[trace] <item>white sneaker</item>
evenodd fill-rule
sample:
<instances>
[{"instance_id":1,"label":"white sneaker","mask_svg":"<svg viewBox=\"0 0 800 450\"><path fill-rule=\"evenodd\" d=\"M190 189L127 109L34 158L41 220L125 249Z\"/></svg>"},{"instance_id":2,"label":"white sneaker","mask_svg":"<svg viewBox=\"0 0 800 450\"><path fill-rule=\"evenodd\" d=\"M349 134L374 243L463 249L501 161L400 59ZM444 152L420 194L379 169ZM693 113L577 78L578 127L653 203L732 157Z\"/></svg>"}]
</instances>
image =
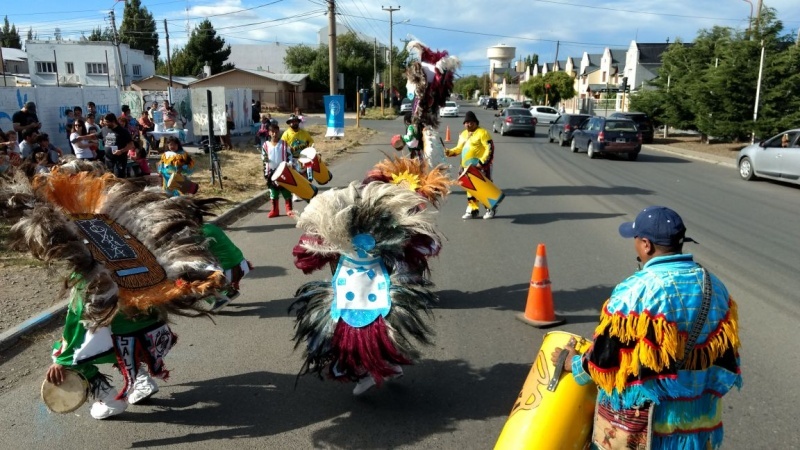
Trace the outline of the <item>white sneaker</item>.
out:
<instances>
[{"instance_id":1,"label":"white sneaker","mask_svg":"<svg viewBox=\"0 0 800 450\"><path fill-rule=\"evenodd\" d=\"M358 396L362 394L370 389L376 385L376 381L374 379L371 375L366 375L360 379L356 385L353 390L353 395Z\"/></svg>"},{"instance_id":2,"label":"white sneaker","mask_svg":"<svg viewBox=\"0 0 800 450\"><path fill-rule=\"evenodd\" d=\"M475 210L470 210L465 213L461 218L466 220L469 219L477 218L478 216L479 211L477 209Z\"/></svg>"},{"instance_id":3,"label":"white sneaker","mask_svg":"<svg viewBox=\"0 0 800 450\"><path fill-rule=\"evenodd\" d=\"M483 215L483 219L492 219L495 215L495 211L494 209L490 209L486 211L487 212Z\"/></svg>"},{"instance_id":4,"label":"white sneaker","mask_svg":"<svg viewBox=\"0 0 800 450\"><path fill-rule=\"evenodd\" d=\"M90 410L90 415L95 419L101 420L120 414L126 410L128 403L125 399L117 400L115 398L117 394L112 386L107 386L109 387L102 388L98 397L98 401L94 402Z\"/></svg>"},{"instance_id":5,"label":"white sneaker","mask_svg":"<svg viewBox=\"0 0 800 450\"><path fill-rule=\"evenodd\" d=\"M292 194L292 198L293 202L300 202L304 200L295 194Z\"/></svg>"},{"instance_id":6,"label":"white sneaker","mask_svg":"<svg viewBox=\"0 0 800 450\"><path fill-rule=\"evenodd\" d=\"M134 383L133 391L128 396L128 403L133 404L137 404L147 399L159 391L159 387L149 374L143 371L138 374Z\"/></svg>"}]
</instances>

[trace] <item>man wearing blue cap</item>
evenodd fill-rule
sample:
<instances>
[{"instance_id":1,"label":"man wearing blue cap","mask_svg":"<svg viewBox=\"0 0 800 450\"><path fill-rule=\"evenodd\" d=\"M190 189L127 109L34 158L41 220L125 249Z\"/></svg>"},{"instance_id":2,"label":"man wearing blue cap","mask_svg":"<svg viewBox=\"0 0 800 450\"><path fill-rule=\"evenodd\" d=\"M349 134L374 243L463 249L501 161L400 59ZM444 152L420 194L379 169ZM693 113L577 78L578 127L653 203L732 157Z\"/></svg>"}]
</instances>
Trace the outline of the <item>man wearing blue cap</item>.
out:
<instances>
[{"instance_id":1,"label":"man wearing blue cap","mask_svg":"<svg viewBox=\"0 0 800 450\"><path fill-rule=\"evenodd\" d=\"M723 438L721 397L734 387L740 388L742 383L739 361L738 317L736 304L721 281L694 261L691 254L682 253L683 242L689 241L683 221L675 211L662 206L651 206L640 212L634 221L621 224L618 231L622 237L632 239L642 268L617 286L603 307L592 348L583 355L576 355L571 345L566 348L571 353L565 364L579 384L596 383L599 388L593 442L600 448L616 448L611 441L633 438L625 430L624 417L638 417L652 409L652 449L695 449L720 448ZM561 348L552 354L555 361ZM608 434L603 431L614 428L614 433ZM647 433L642 433L638 438L646 439Z\"/></svg>"}]
</instances>

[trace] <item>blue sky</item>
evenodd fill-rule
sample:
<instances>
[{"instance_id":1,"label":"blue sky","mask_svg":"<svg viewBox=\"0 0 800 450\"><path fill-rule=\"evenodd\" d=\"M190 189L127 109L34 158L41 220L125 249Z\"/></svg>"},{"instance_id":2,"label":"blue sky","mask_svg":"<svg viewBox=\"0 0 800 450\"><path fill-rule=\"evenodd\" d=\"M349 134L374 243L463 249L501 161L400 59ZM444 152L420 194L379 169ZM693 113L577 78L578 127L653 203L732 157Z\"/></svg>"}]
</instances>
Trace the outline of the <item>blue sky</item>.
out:
<instances>
[{"instance_id":1,"label":"blue sky","mask_svg":"<svg viewBox=\"0 0 800 450\"><path fill-rule=\"evenodd\" d=\"M382 7L401 7L393 15L393 39L395 47L403 44L399 40L415 38L433 48L446 50L463 60L462 74L483 73L488 69L487 48L500 43L516 47L517 58L537 52L541 61L553 62L558 41L559 59L581 55L585 51L598 54L604 47L627 48L633 38L640 42L663 42L679 38L691 42L698 30L716 25L745 29L751 9L750 0L644 0L630 1L580 0L396 0L392 3L381 3L374 0L337 0L338 20L349 28L385 43L389 42L389 14ZM171 49L186 43L187 29L207 16L225 40L232 44L253 44L274 42L318 44L318 30L327 24L326 0L141 0L154 15L161 38L162 56L165 51L163 20L168 19ZM12 0L0 0L3 6L0 12L19 28L23 39L31 26L41 39L52 38L55 28L60 27L63 39L79 39L82 31L88 35L93 28L108 25L107 13L114 6L119 27L123 9L122 0L92 0L80 2L66 2L62 0L37 0L31 3ZM797 33L800 26L800 0L765 0L763 4L776 9L788 32Z\"/></svg>"}]
</instances>

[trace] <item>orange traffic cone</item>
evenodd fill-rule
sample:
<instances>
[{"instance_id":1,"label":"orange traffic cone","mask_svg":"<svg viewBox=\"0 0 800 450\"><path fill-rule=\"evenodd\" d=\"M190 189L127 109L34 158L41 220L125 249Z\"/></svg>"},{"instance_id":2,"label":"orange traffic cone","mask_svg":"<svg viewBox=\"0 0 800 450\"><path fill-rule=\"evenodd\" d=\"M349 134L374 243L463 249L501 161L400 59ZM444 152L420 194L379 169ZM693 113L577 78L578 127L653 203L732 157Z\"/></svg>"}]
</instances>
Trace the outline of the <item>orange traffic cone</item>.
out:
<instances>
[{"instance_id":1,"label":"orange traffic cone","mask_svg":"<svg viewBox=\"0 0 800 450\"><path fill-rule=\"evenodd\" d=\"M538 244L527 301L524 314L519 314L515 317L524 322L535 327L543 328L561 324L566 321L555 316L547 262L545 244Z\"/></svg>"},{"instance_id":2,"label":"orange traffic cone","mask_svg":"<svg viewBox=\"0 0 800 450\"><path fill-rule=\"evenodd\" d=\"M445 142L450 142L451 140L451 134L449 125L447 125L446 130L445 138Z\"/></svg>"}]
</instances>

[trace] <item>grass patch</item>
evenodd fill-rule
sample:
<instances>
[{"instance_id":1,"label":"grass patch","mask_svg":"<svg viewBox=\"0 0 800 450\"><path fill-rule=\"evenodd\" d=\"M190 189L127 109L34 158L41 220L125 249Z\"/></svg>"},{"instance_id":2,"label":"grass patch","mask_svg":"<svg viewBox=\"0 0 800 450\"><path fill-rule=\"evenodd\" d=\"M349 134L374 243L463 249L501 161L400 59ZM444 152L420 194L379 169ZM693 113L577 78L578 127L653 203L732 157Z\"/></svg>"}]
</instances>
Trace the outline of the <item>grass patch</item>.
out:
<instances>
[{"instance_id":1,"label":"grass patch","mask_svg":"<svg viewBox=\"0 0 800 450\"><path fill-rule=\"evenodd\" d=\"M395 109L390 107L385 107L382 114L381 108L367 108L364 116L362 116L362 119L369 120L395 120L398 116Z\"/></svg>"}]
</instances>

